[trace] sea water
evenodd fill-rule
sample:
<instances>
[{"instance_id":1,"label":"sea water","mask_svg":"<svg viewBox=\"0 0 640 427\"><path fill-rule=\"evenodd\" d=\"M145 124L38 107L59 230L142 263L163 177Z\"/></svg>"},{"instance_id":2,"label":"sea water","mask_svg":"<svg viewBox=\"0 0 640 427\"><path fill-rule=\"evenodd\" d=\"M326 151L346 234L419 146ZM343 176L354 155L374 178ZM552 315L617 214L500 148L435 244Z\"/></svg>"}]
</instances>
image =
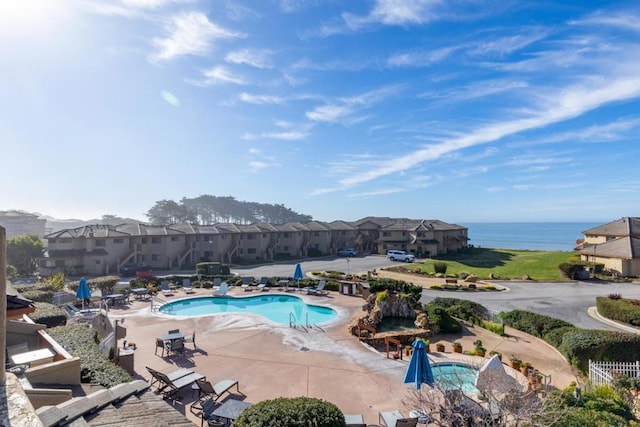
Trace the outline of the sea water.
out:
<instances>
[{"instance_id":1,"label":"sea water","mask_svg":"<svg viewBox=\"0 0 640 427\"><path fill-rule=\"evenodd\" d=\"M584 237L583 231L590 229L603 224L594 222L542 222L540 223L470 223L458 224L468 228L469 245L477 247L512 249L545 250L553 250L572 251L576 245L576 241Z\"/></svg>"}]
</instances>

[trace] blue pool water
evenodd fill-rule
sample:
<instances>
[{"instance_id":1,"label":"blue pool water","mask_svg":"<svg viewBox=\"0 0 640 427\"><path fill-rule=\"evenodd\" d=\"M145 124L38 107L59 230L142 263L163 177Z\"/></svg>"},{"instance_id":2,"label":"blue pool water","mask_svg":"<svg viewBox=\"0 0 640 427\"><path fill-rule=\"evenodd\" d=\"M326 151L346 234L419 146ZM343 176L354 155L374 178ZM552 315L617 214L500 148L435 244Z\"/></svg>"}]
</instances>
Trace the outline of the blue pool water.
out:
<instances>
[{"instance_id":1,"label":"blue pool water","mask_svg":"<svg viewBox=\"0 0 640 427\"><path fill-rule=\"evenodd\" d=\"M435 382L439 384L442 388L450 390L461 390L466 393L479 393L474 384L478 371L478 369L463 364L449 363L440 363L432 366L433 373Z\"/></svg>"},{"instance_id":2,"label":"blue pool water","mask_svg":"<svg viewBox=\"0 0 640 427\"><path fill-rule=\"evenodd\" d=\"M199 297L180 300L164 304L159 311L167 315L188 316L199 316L223 313L253 313L264 317L274 322L282 324L289 324L290 314L293 313L297 325L309 323L314 324L329 322L335 319L338 314L333 308L307 304L299 297L290 295L262 295L246 297Z\"/></svg>"}]
</instances>

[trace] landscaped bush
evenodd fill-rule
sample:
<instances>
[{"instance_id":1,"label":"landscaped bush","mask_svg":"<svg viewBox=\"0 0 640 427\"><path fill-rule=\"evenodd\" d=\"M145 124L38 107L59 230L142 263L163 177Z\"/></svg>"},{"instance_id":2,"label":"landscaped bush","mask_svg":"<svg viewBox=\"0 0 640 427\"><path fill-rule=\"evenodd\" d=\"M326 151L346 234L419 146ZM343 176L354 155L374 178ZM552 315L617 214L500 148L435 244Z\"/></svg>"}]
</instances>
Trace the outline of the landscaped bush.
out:
<instances>
[{"instance_id":1,"label":"landscaped bush","mask_svg":"<svg viewBox=\"0 0 640 427\"><path fill-rule=\"evenodd\" d=\"M332 403L319 399L307 397L297 397L295 398L278 398L260 402L244 410L239 417L233 423L234 427L269 427L273 426L284 427L342 427L346 426L344 415L337 406Z\"/></svg>"},{"instance_id":2,"label":"landscaped bush","mask_svg":"<svg viewBox=\"0 0 640 427\"><path fill-rule=\"evenodd\" d=\"M52 304L41 302L35 303L36 309L34 312L29 314L29 317L36 323L45 325L49 328L66 325L68 316L65 311Z\"/></svg>"},{"instance_id":3,"label":"landscaped bush","mask_svg":"<svg viewBox=\"0 0 640 427\"><path fill-rule=\"evenodd\" d=\"M411 284L404 281L384 278L373 278L369 280L370 289L371 293L375 293L387 290L396 292L409 294L417 301L419 300L422 294L422 287Z\"/></svg>"},{"instance_id":4,"label":"landscaped bush","mask_svg":"<svg viewBox=\"0 0 640 427\"><path fill-rule=\"evenodd\" d=\"M485 329L486 329L496 334L501 336L505 336L504 324L488 321L482 321L480 325Z\"/></svg>"},{"instance_id":5,"label":"landscaped bush","mask_svg":"<svg viewBox=\"0 0 640 427\"><path fill-rule=\"evenodd\" d=\"M95 278L88 280L88 284L91 289L99 289L102 295L113 294L115 285L117 284L120 279L118 276L105 276L101 277Z\"/></svg>"},{"instance_id":6,"label":"landscaped bush","mask_svg":"<svg viewBox=\"0 0 640 427\"><path fill-rule=\"evenodd\" d=\"M456 333L461 332L462 328L458 321L450 316L445 307L440 306L433 303L424 304L424 310L427 314L430 324L435 333L443 332L444 333Z\"/></svg>"},{"instance_id":7,"label":"landscaped bush","mask_svg":"<svg viewBox=\"0 0 640 427\"><path fill-rule=\"evenodd\" d=\"M636 326L640 326L640 307L632 302L633 300L614 298L609 297L597 297L596 300L598 313L605 317L626 323Z\"/></svg>"},{"instance_id":8,"label":"landscaped bush","mask_svg":"<svg viewBox=\"0 0 640 427\"><path fill-rule=\"evenodd\" d=\"M522 310L513 310L513 311L501 313L501 318L506 325L540 338L544 338L544 336L552 330L562 327L573 327L572 324L563 320L544 315Z\"/></svg>"},{"instance_id":9,"label":"landscaped bush","mask_svg":"<svg viewBox=\"0 0 640 427\"><path fill-rule=\"evenodd\" d=\"M434 265L434 270L436 274L445 274L447 270L447 264L444 262L435 262Z\"/></svg>"},{"instance_id":10,"label":"landscaped bush","mask_svg":"<svg viewBox=\"0 0 640 427\"><path fill-rule=\"evenodd\" d=\"M588 360L606 361L635 362L640 352L640 336L633 334L601 330L589 330L579 329L573 332L568 332L563 335L563 339L559 349L574 365L584 372L588 371Z\"/></svg>"},{"instance_id":11,"label":"landscaped bush","mask_svg":"<svg viewBox=\"0 0 640 427\"><path fill-rule=\"evenodd\" d=\"M461 307L457 310L462 310L466 312L470 313L477 318L488 319L489 315L487 308L475 302L468 300L457 298L436 297L432 302L435 304L447 308L455 306ZM459 317L468 320L470 320L464 317Z\"/></svg>"},{"instance_id":12,"label":"landscaped bush","mask_svg":"<svg viewBox=\"0 0 640 427\"><path fill-rule=\"evenodd\" d=\"M586 263L579 261L573 262L566 262L559 265L560 270L564 276L570 279L574 279L579 272L584 270Z\"/></svg>"},{"instance_id":13,"label":"landscaped bush","mask_svg":"<svg viewBox=\"0 0 640 427\"><path fill-rule=\"evenodd\" d=\"M555 347L559 348L562 343L564 335L569 332L574 332L580 329L572 326L566 326L551 330L542 337L546 342Z\"/></svg>"},{"instance_id":14,"label":"landscaped bush","mask_svg":"<svg viewBox=\"0 0 640 427\"><path fill-rule=\"evenodd\" d=\"M80 359L81 369L81 381L85 383L99 384L105 387L111 387L118 384L131 381L131 377L125 370L111 362L98 348L98 337L96 331L84 325L74 325L70 326L61 326L49 329L47 332L64 348L72 355Z\"/></svg>"},{"instance_id":15,"label":"landscaped bush","mask_svg":"<svg viewBox=\"0 0 640 427\"><path fill-rule=\"evenodd\" d=\"M30 290L26 290L21 292L23 297L32 301L37 302L53 303L53 296L54 292L49 290L45 291L36 289L32 289Z\"/></svg>"},{"instance_id":16,"label":"landscaped bush","mask_svg":"<svg viewBox=\"0 0 640 427\"><path fill-rule=\"evenodd\" d=\"M226 264L222 264L218 262L204 262L202 263L197 263L195 267L196 267L196 274L201 275L230 275L230 267Z\"/></svg>"}]
</instances>

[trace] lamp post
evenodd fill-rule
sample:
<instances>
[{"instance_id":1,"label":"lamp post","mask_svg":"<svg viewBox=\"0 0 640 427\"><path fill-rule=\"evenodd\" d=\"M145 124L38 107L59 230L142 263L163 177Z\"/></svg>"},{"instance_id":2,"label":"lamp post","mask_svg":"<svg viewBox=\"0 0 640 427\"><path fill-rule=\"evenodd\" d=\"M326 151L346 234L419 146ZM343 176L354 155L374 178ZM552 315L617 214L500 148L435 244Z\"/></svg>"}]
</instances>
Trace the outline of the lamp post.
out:
<instances>
[{"instance_id":1,"label":"lamp post","mask_svg":"<svg viewBox=\"0 0 640 427\"><path fill-rule=\"evenodd\" d=\"M347 256L346 260L347 264L347 275L350 276L350 270L349 266L350 264L350 260Z\"/></svg>"}]
</instances>

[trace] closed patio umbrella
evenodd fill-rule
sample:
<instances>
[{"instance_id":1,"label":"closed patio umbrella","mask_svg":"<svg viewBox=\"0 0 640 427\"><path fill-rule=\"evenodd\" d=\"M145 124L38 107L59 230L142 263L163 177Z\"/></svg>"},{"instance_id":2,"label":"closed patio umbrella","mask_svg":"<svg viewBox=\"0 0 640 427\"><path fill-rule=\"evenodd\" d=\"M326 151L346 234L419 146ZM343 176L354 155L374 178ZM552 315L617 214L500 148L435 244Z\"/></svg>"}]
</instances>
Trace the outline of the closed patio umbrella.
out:
<instances>
[{"instance_id":1,"label":"closed patio umbrella","mask_svg":"<svg viewBox=\"0 0 640 427\"><path fill-rule=\"evenodd\" d=\"M413 351L412 356L405 376L404 383L415 383L416 389L420 389L422 382L431 386L434 382L434 377L427 354L425 350L425 343L421 339L417 339L412 343Z\"/></svg>"},{"instance_id":2,"label":"closed patio umbrella","mask_svg":"<svg viewBox=\"0 0 640 427\"><path fill-rule=\"evenodd\" d=\"M91 297L91 292L87 282L86 278L82 277L79 282L79 285L76 294L76 298L81 300L82 302L82 309L84 309L84 306L85 300L89 300Z\"/></svg>"},{"instance_id":3,"label":"closed patio umbrella","mask_svg":"<svg viewBox=\"0 0 640 427\"><path fill-rule=\"evenodd\" d=\"M303 279L304 277L300 263L296 264L296 265L293 278L297 281L298 289L299 287L299 281Z\"/></svg>"}]
</instances>

